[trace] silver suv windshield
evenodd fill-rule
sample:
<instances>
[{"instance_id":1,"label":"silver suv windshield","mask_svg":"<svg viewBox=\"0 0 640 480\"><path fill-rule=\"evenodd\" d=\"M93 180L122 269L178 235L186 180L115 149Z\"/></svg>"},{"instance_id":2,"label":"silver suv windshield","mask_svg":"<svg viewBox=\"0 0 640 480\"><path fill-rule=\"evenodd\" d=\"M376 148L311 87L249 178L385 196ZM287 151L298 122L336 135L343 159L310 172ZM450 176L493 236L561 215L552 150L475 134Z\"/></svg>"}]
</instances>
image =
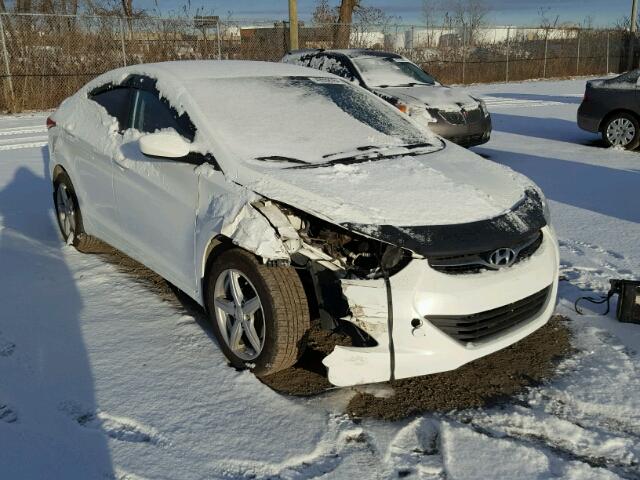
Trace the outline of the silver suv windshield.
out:
<instances>
[{"instance_id":1,"label":"silver suv windshield","mask_svg":"<svg viewBox=\"0 0 640 480\"><path fill-rule=\"evenodd\" d=\"M416 65L406 60L387 57L364 57L352 59L358 69L366 84L370 87L387 87L412 86L416 84L429 85L436 85L435 79L423 71Z\"/></svg>"},{"instance_id":2,"label":"silver suv windshield","mask_svg":"<svg viewBox=\"0 0 640 480\"><path fill-rule=\"evenodd\" d=\"M397 147L420 145L420 151L426 153L442 148L442 143L426 129L422 129L393 107L368 92L341 79L322 77L260 77L252 78L209 79L187 82L186 86L200 106L210 126L216 133L216 138L225 143L244 160L261 161L274 167L289 167L294 164L324 164L335 155L341 157L365 149L372 155L377 151L393 149L397 151Z\"/></svg>"}]
</instances>

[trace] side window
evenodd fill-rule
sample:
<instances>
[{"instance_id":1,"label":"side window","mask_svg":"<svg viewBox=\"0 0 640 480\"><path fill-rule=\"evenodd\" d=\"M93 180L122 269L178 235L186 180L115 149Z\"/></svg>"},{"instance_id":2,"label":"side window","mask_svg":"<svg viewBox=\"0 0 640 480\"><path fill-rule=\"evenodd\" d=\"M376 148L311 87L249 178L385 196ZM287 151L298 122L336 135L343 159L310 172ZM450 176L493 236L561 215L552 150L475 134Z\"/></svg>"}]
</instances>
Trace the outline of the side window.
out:
<instances>
[{"instance_id":1,"label":"side window","mask_svg":"<svg viewBox=\"0 0 640 480\"><path fill-rule=\"evenodd\" d=\"M327 56L322 66L322 70L331 73L349 80L354 80L354 76L347 65L339 58L331 56Z\"/></svg>"},{"instance_id":2,"label":"side window","mask_svg":"<svg viewBox=\"0 0 640 480\"><path fill-rule=\"evenodd\" d=\"M195 129L185 114L180 115L165 101L160 99L155 93L146 90L134 89L134 100L131 115L131 127L146 133L152 133L158 130L172 128L186 138L192 141L195 134Z\"/></svg>"},{"instance_id":3,"label":"side window","mask_svg":"<svg viewBox=\"0 0 640 480\"><path fill-rule=\"evenodd\" d=\"M119 126L121 131L127 128L130 100L130 89L127 87L115 87L93 93L89 95L89 98L94 101L103 106L110 115L118 120Z\"/></svg>"}]
</instances>

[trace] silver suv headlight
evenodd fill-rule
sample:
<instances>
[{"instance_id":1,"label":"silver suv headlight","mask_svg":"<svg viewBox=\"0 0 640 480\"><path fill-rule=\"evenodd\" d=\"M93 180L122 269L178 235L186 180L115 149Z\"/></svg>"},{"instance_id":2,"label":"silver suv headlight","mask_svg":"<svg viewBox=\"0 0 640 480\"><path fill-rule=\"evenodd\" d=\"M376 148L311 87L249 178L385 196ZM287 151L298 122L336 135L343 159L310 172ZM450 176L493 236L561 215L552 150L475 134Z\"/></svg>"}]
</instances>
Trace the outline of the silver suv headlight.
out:
<instances>
[{"instance_id":1,"label":"silver suv headlight","mask_svg":"<svg viewBox=\"0 0 640 480\"><path fill-rule=\"evenodd\" d=\"M487 107L485 102L483 100L479 99L478 100L479 106L485 118L487 118L491 115L490 114Z\"/></svg>"},{"instance_id":2,"label":"silver suv headlight","mask_svg":"<svg viewBox=\"0 0 640 480\"><path fill-rule=\"evenodd\" d=\"M426 105L416 104L409 104L399 101L398 100L396 107L416 120L428 123L437 123L437 119L432 116L428 110Z\"/></svg>"}]
</instances>

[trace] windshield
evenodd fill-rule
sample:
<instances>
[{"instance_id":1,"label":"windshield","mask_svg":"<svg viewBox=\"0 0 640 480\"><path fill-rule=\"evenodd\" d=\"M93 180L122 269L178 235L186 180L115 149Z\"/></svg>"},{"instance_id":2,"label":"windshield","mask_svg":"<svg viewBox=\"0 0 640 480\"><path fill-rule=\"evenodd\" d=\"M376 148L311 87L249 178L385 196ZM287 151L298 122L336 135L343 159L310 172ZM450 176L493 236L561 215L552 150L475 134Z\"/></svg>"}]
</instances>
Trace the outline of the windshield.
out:
<instances>
[{"instance_id":1,"label":"windshield","mask_svg":"<svg viewBox=\"0 0 640 480\"><path fill-rule=\"evenodd\" d=\"M406 60L387 57L362 57L353 60L360 72L366 84L371 87L396 86L406 86L415 83L419 84L436 85L435 79L423 71L416 65Z\"/></svg>"},{"instance_id":2,"label":"windshield","mask_svg":"<svg viewBox=\"0 0 640 480\"><path fill-rule=\"evenodd\" d=\"M298 164L323 164L333 155L376 151L376 149L389 150L406 145L427 144L435 150L443 145L427 130L417 127L392 107L366 91L337 78L281 77L261 77L199 80L188 82L186 86L200 106L210 126L216 133L216 139L224 143L242 158L248 160L259 160L264 164L286 167Z\"/></svg>"}]
</instances>

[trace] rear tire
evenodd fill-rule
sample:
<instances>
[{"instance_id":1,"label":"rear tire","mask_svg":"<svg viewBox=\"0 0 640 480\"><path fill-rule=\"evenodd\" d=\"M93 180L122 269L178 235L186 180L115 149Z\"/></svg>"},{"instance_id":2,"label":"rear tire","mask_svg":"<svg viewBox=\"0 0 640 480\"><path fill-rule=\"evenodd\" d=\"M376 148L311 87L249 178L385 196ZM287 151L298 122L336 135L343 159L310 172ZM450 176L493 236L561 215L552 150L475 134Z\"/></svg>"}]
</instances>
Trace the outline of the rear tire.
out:
<instances>
[{"instance_id":1,"label":"rear tire","mask_svg":"<svg viewBox=\"0 0 640 480\"><path fill-rule=\"evenodd\" d=\"M205 304L217 339L221 349L232 365L237 368L249 368L258 376L265 376L283 370L295 364L304 350L306 342L306 335L310 327L310 317L307 299L301 281L295 270L290 267L270 267L260 263L252 254L237 248L233 248L222 253L214 260L207 274Z\"/></svg>"},{"instance_id":2,"label":"rear tire","mask_svg":"<svg viewBox=\"0 0 640 480\"><path fill-rule=\"evenodd\" d=\"M623 112L612 114L606 121L602 128L602 136L605 143L611 147L621 147L630 150L635 150L640 144L640 124L634 115Z\"/></svg>"},{"instance_id":3,"label":"rear tire","mask_svg":"<svg viewBox=\"0 0 640 480\"><path fill-rule=\"evenodd\" d=\"M66 172L62 171L56 177L53 184L53 197L56 214L61 234L65 243L73 245L79 251L83 253L100 253L105 251L109 247L98 239L86 234L84 231L81 212L75 191L72 183Z\"/></svg>"}]
</instances>

